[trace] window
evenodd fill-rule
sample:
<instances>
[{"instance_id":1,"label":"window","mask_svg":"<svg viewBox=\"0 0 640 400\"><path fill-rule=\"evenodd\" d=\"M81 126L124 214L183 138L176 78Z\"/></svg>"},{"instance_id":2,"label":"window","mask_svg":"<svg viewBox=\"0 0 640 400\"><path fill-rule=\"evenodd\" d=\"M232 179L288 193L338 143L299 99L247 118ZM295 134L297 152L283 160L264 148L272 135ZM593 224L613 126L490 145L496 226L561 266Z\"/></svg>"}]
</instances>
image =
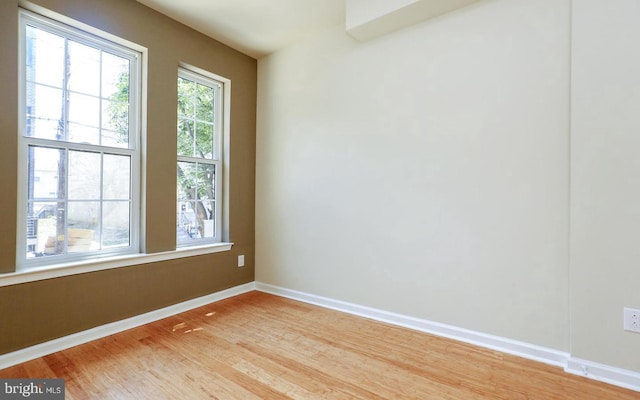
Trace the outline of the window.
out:
<instances>
[{"instance_id":1,"label":"window","mask_svg":"<svg viewBox=\"0 0 640 400\"><path fill-rule=\"evenodd\" d=\"M22 10L20 14L21 44L21 117L19 173L24 186L20 193L20 216L18 264L27 266L58 263L108 255L138 252L139 202L139 96L138 83L140 78L139 53L99 37Z\"/></svg>"},{"instance_id":2,"label":"window","mask_svg":"<svg viewBox=\"0 0 640 400\"><path fill-rule=\"evenodd\" d=\"M177 243L179 247L221 242L222 212L221 196L222 158L223 91L224 87L223 82L180 68L178 76L178 116L177 139L177 213L176 217Z\"/></svg>"}]
</instances>

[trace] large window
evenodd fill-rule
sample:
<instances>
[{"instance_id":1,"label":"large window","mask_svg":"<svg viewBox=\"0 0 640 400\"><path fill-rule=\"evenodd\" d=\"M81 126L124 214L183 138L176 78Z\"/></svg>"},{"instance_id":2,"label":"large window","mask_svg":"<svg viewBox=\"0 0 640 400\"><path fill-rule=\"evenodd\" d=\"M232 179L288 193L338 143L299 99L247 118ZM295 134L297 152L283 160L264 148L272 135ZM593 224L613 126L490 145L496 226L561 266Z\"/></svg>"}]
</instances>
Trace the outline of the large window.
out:
<instances>
[{"instance_id":1,"label":"large window","mask_svg":"<svg viewBox=\"0 0 640 400\"><path fill-rule=\"evenodd\" d=\"M21 12L21 119L19 173L24 186L20 194L19 265L41 265L138 251L139 201L139 53L93 35L27 12Z\"/></svg>"},{"instance_id":2,"label":"large window","mask_svg":"<svg viewBox=\"0 0 640 400\"><path fill-rule=\"evenodd\" d=\"M221 201L222 155L223 92L224 86L222 82L180 68L178 80L178 96L177 161L177 213L176 217L177 245L182 247L217 242L221 242L222 212Z\"/></svg>"}]
</instances>

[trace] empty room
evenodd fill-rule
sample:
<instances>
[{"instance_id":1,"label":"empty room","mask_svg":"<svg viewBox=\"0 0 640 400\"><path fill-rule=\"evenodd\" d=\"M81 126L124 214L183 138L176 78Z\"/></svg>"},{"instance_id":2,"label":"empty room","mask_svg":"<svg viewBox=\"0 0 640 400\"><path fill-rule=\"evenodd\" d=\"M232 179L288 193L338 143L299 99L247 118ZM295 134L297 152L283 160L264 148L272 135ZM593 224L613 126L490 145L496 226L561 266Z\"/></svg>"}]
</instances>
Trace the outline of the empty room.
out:
<instances>
[{"instance_id":1,"label":"empty room","mask_svg":"<svg viewBox=\"0 0 640 400\"><path fill-rule=\"evenodd\" d=\"M585 399L640 399L640 16L640 0L1 0L0 13L0 399Z\"/></svg>"}]
</instances>

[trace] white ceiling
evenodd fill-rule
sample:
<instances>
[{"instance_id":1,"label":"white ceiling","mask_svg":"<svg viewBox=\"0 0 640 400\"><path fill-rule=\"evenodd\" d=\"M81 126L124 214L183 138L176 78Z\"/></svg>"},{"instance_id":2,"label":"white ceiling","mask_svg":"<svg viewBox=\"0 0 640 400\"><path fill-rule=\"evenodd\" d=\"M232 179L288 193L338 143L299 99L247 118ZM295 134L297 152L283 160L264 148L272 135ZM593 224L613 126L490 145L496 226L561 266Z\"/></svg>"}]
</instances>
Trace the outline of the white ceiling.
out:
<instances>
[{"instance_id":1,"label":"white ceiling","mask_svg":"<svg viewBox=\"0 0 640 400\"><path fill-rule=\"evenodd\" d=\"M137 1L238 50L255 58L259 58L293 43L299 39L322 29L339 24L344 24L345 12L345 0L137 0Z\"/></svg>"}]
</instances>

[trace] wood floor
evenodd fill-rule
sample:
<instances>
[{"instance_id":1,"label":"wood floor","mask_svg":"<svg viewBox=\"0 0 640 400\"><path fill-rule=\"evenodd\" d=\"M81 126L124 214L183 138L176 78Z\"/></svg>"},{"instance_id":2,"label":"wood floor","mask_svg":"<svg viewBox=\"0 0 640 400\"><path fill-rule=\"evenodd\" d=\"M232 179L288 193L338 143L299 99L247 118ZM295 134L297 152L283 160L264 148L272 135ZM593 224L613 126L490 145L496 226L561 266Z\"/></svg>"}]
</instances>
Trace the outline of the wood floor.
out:
<instances>
[{"instance_id":1,"label":"wood floor","mask_svg":"<svg viewBox=\"0 0 640 400\"><path fill-rule=\"evenodd\" d=\"M251 292L0 371L0 378L66 378L67 399L403 399L486 399L639 400L640 393L623 389L564 373L562 369L453 341L258 292Z\"/></svg>"}]
</instances>

